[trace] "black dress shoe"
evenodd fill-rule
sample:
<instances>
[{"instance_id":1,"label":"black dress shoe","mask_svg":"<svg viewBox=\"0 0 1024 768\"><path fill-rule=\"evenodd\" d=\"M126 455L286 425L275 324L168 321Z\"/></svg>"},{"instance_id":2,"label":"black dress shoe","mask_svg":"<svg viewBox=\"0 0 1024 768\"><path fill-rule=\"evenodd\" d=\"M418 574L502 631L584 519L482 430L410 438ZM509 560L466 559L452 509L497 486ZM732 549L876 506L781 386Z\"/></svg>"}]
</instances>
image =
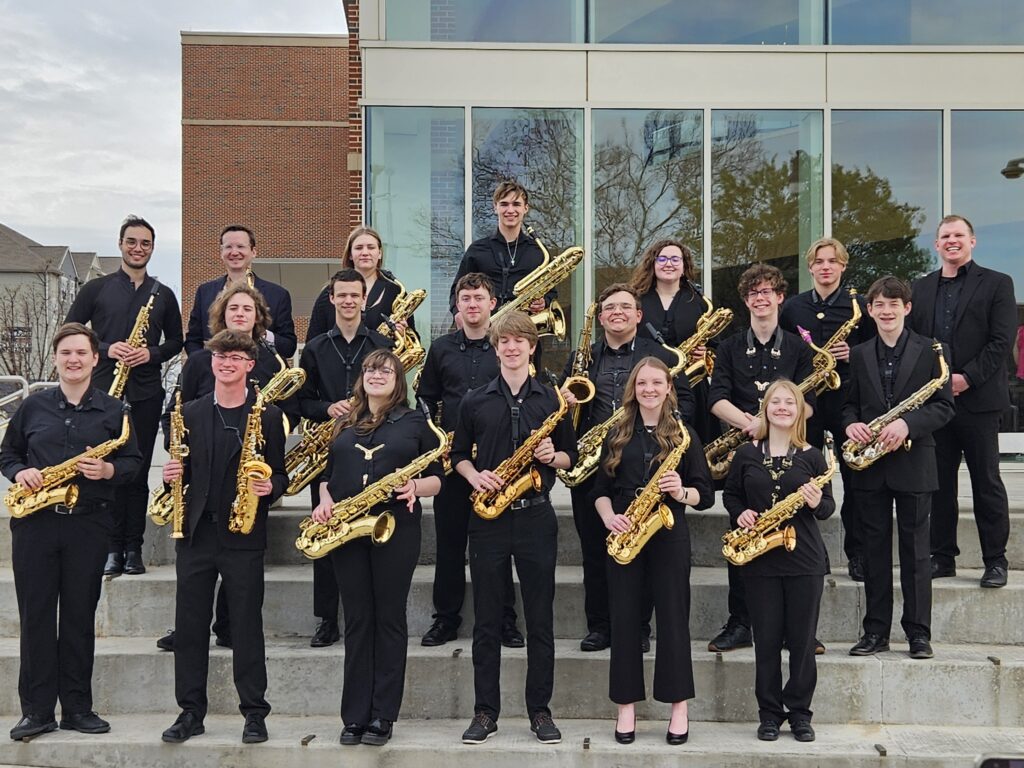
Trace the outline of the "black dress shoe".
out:
<instances>
[{"instance_id":1,"label":"black dress shoe","mask_svg":"<svg viewBox=\"0 0 1024 768\"><path fill-rule=\"evenodd\" d=\"M315 648L331 646L340 639L340 631L337 622L326 619L322 619L316 628L310 642L310 646Z\"/></svg>"},{"instance_id":2,"label":"black dress shoe","mask_svg":"<svg viewBox=\"0 0 1024 768\"><path fill-rule=\"evenodd\" d=\"M106 733L110 731L110 724L98 716L97 713L89 711L81 713L64 714L61 719L59 725L62 730L74 730L82 733L93 734Z\"/></svg>"},{"instance_id":3,"label":"black dress shoe","mask_svg":"<svg viewBox=\"0 0 1024 768\"><path fill-rule=\"evenodd\" d=\"M605 650L610 646L610 639L607 634L597 631L591 631L580 641L580 650L586 652L593 652Z\"/></svg>"},{"instance_id":4,"label":"black dress shoe","mask_svg":"<svg viewBox=\"0 0 1024 768\"><path fill-rule=\"evenodd\" d=\"M355 745L359 744L366 729L363 725L352 724L344 726L340 736L340 744L345 745Z\"/></svg>"},{"instance_id":5,"label":"black dress shoe","mask_svg":"<svg viewBox=\"0 0 1024 768\"><path fill-rule=\"evenodd\" d=\"M934 657L934 654L928 638L922 635L908 638L910 648L909 653L910 658L915 659L930 659Z\"/></svg>"},{"instance_id":6,"label":"black dress shoe","mask_svg":"<svg viewBox=\"0 0 1024 768\"><path fill-rule=\"evenodd\" d=\"M779 723L770 720L766 720L761 722L757 730L757 739L764 741L775 741L779 738L780 730Z\"/></svg>"},{"instance_id":7,"label":"black dress shoe","mask_svg":"<svg viewBox=\"0 0 1024 768\"><path fill-rule=\"evenodd\" d=\"M641 649L642 653L648 653L651 649L651 643L650 636L644 633L641 637Z\"/></svg>"},{"instance_id":8,"label":"black dress shoe","mask_svg":"<svg viewBox=\"0 0 1024 768\"><path fill-rule=\"evenodd\" d=\"M174 629L170 629L167 633L156 641L156 644L159 649L173 652L174 648Z\"/></svg>"},{"instance_id":9,"label":"black dress shoe","mask_svg":"<svg viewBox=\"0 0 1024 768\"><path fill-rule=\"evenodd\" d=\"M849 650L849 655L856 656L866 656L876 654L876 653L889 651L889 639L873 633L867 633L861 637L859 641Z\"/></svg>"},{"instance_id":10,"label":"black dress shoe","mask_svg":"<svg viewBox=\"0 0 1024 768\"><path fill-rule=\"evenodd\" d=\"M116 576L120 575L124 572L125 560L124 552L110 552L104 567L103 575L108 576Z\"/></svg>"},{"instance_id":11,"label":"black dress shoe","mask_svg":"<svg viewBox=\"0 0 1024 768\"><path fill-rule=\"evenodd\" d=\"M183 743L193 736L205 733L205 728L202 722L194 712L186 711L180 714L173 725L164 731L162 735L162 741L170 743Z\"/></svg>"},{"instance_id":12,"label":"black dress shoe","mask_svg":"<svg viewBox=\"0 0 1024 768\"><path fill-rule=\"evenodd\" d=\"M863 559L858 556L850 557L848 564L848 572L850 579L856 582L865 582L865 572Z\"/></svg>"},{"instance_id":13,"label":"black dress shoe","mask_svg":"<svg viewBox=\"0 0 1024 768\"><path fill-rule=\"evenodd\" d=\"M421 640L421 646L432 647L443 645L448 642L457 639L457 630L447 625L443 622L439 620L435 620L432 626L423 636Z\"/></svg>"},{"instance_id":14,"label":"black dress shoe","mask_svg":"<svg viewBox=\"0 0 1024 768\"><path fill-rule=\"evenodd\" d=\"M635 730L627 732L621 732L615 729L614 734L615 741L620 744L632 744L635 740Z\"/></svg>"},{"instance_id":15,"label":"black dress shoe","mask_svg":"<svg viewBox=\"0 0 1024 768\"><path fill-rule=\"evenodd\" d=\"M730 617L720 633L708 643L708 650L712 652L726 652L752 645L752 638L750 628Z\"/></svg>"},{"instance_id":16,"label":"black dress shoe","mask_svg":"<svg viewBox=\"0 0 1024 768\"><path fill-rule=\"evenodd\" d=\"M10 736L12 740L20 740L33 737L56 730L58 726L56 721L52 717L47 720L31 715L24 715L10 731Z\"/></svg>"},{"instance_id":17,"label":"black dress shoe","mask_svg":"<svg viewBox=\"0 0 1024 768\"><path fill-rule=\"evenodd\" d=\"M980 586L984 588L1000 588L1006 586L1008 574L1006 566L992 566L986 568L980 582Z\"/></svg>"},{"instance_id":18,"label":"black dress shoe","mask_svg":"<svg viewBox=\"0 0 1024 768\"><path fill-rule=\"evenodd\" d=\"M140 551L128 551L125 556L123 572L127 575L140 575L146 573L146 568L143 562L142 556Z\"/></svg>"},{"instance_id":19,"label":"black dress shoe","mask_svg":"<svg viewBox=\"0 0 1024 768\"><path fill-rule=\"evenodd\" d=\"M242 742L246 744L262 743L267 741L269 737L263 714L251 713L246 716L242 734Z\"/></svg>"},{"instance_id":20,"label":"black dress shoe","mask_svg":"<svg viewBox=\"0 0 1024 768\"><path fill-rule=\"evenodd\" d=\"M361 743L367 745L378 746L382 746L388 742L392 736L393 728L393 723L387 719L375 718L366 728L361 738Z\"/></svg>"},{"instance_id":21,"label":"black dress shoe","mask_svg":"<svg viewBox=\"0 0 1024 768\"><path fill-rule=\"evenodd\" d=\"M951 577L956 577L956 571L955 564L941 561L934 558L931 561L931 579Z\"/></svg>"},{"instance_id":22,"label":"black dress shoe","mask_svg":"<svg viewBox=\"0 0 1024 768\"><path fill-rule=\"evenodd\" d=\"M669 729L666 733L666 740L667 744L675 746L681 745L686 743L688 739L688 730L680 734L674 733Z\"/></svg>"},{"instance_id":23,"label":"black dress shoe","mask_svg":"<svg viewBox=\"0 0 1024 768\"><path fill-rule=\"evenodd\" d=\"M521 648L525 646L525 640L523 635L514 624L507 624L502 628L501 637L501 645L507 648Z\"/></svg>"},{"instance_id":24,"label":"black dress shoe","mask_svg":"<svg viewBox=\"0 0 1024 768\"><path fill-rule=\"evenodd\" d=\"M796 741L803 742L811 742L815 741L816 736L813 728L809 720L799 720L790 723L790 729Z\"/></svg>"}]
</instances>

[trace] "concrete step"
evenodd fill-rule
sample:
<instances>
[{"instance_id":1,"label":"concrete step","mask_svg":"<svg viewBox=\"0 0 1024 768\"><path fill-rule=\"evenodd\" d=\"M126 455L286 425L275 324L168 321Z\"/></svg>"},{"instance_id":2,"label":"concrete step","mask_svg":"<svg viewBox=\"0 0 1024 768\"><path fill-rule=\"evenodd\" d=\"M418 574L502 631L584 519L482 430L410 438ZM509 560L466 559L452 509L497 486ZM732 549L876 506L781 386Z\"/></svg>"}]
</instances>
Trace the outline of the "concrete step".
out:
<instances>
[{"instance_id":1,"label":"concrete step","mask_svg":"<svg viewBox=\"0 0 1024 768\"><path fill-rule=\"evenodd\" d=\"M337 745L340 721L335 717L292 717L273 714L266 720L271 739L263 745L240 744L241 716L211 715L205 719L206 733L179 746L161 743L160 734L175 718L172 714L111 716L112 732L92 737L62 730L28 742L0 742L0 760L13 765L56 766L106 766L110 768L179 768L183 766L249 766L253 768L336 768L340 761L355 768L473 768L520 768L525 765L577 768L605 765L638 768L681 763L693 768L749 768L753 763L764 768L868 768L887 767L968 768L979 753L1020 754L1024 731L1019 728L825 724L815 721L818 740L809 744L795 742L785 733L777 743L758 742L754 735L756 723L694 723L687 745L672 748L664 743L665 718L638 724L637 742L626 747L612 740L613 720L556 719L564 737L560 745L541 745L534 739L524 718L501 718L497 735L482 745L462 745L458 740L469 721L401 719L395 726L394 737L384 748L345 748Z\"/></svg>"},{"instance_id":2,"label":"concrete step","mask_svg":"<svg viewBox=\"0 0 1024 768\"><path fill-rule=\"evenodd\" d=\"M1024 649L1014 646L936 645L933 661L913 661L906 655L906 644L894 643L892 652L862 659L834 651L818 658L818 683L813 705L816 723L854 723L944 725L1019 727L1024 720ZM95 709L111 715L174 712L173 654L156 650L152 638L108 638L97 641L94 687ZM337 715L342 685L344 652L341 643L327 649L310 649L303 640L276 640L267 645L269 687L267 697L275 712L286 715ZM410 641L403 717L469 719L473 713L473 669L470 642L462 641L438 648L424 648ZM758 719L753 693L754 661L753 648L720 655L707 653L702 644L692 644L696 693L689 712L695 721L746 722ZM553 712L561 718L605 718L615 710L607 698L608 652L582 653L573 640L557 640ZM214 647L211 654L209 685L211 713L237 714L237 699L232 680L231 651ZM525 717L522 689L526 670L526 649L502 651L503 715ZM17 680L18 640L0 639L0 669L5 680ZM13 716L21 709L14 684L0 690L0 714ZM648 702L637 706L641 719L664 718L664 705ZM646 673L651 681L655 652L645 655Z\"/></svg>"},{"instance_id":3,"label":"concrete step","mask_svg":"<svg viewBox=\"0 0 1024 768\"><path fill-rule=\"evenodd\" d=\"M979 589L980 571L960 571L959 577L934 581L932 636L942 642L967 643L1024 644L1024 581L1012 578L1007 588L997 590ZM175 574L172 566L160 566L141 576L124 576L105 582L97 613L97 631L100 636L119 637L158 636L174 623ZM266 635L276 637L309 636L315 623L312 613L312 566L272 566L267 568L264 619ZM818 637L826 643L851 644L860 634L865 600L862 586L839 574L827 577L821 607ZM727 577L724 568L694 568L691 573L692 595L690 625L692 638L706 641L715 635L726 619ZM580 638L587 632L583 606L582 568L561 565L556 569L555 636L559 638ZM420 565L415 571L408 606L409 632L419 638L431 625L433 567ZM7 571L0 573L0 637L18 637L18 613L12 574ZM903 637L899 622L901 605L898 576L894 574L895 609L892 637ZM463 636L470 635L473 619L470 583L463 612ZM517 595L517 606L521 608L521 597Z\"/></svg>"}]
</instances>

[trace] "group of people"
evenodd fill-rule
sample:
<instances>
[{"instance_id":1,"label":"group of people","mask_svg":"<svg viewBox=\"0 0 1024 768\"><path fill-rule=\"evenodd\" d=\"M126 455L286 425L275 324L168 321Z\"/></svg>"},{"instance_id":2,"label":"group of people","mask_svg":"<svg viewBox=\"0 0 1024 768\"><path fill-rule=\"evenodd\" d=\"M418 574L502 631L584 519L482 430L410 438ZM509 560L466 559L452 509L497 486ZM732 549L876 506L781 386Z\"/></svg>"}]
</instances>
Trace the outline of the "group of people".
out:
<instances>
[{"instance_id":1,"label":"group of people","mask_svg":"<svg viewBox=\"0 0 1024 768\"><path fill-rule=\"evenodd\" d=\"M495 233L469 246L450 292L454 331L432 341L413 398L393 340L412 327L410 318L380 332L402 287L382 265L382 238L367 226L352 231L340 267L316 302L300 361L306 380L295 395L275 405L259 395L298 347L287 290L252 274L256 236L245 226L226 226L219 242L226 275L199 286L184 337L177 298L146 271L156 238L152 225L132 217L120 229L121 270L84 285L53 345L59 387L29 397L13 417L0 450L0 471L29 491L51 487L46 469L70 463L79 495L12 520L13 561L21 621L21 719L10 734L16 740L54 730L57 700L63 711L59 727L93 734L110 729L92 705L93 621L103 575L141 574L148 470L165 400L159 368L184 347L189 356L179 380L188 456L165 463L163 480L187 483L182 537L177 542L175 631L158 642L175 653L175 693L181 713L162 738L176 744L203 732L215 584L222 579L213 628L219 645L230 646L246 744L267 740L267 677L262 619L268 508L288 488L284 435L299 419L331 429L324 469L310 486L312 523L331 524L345 500L399 476L393 495L372 509L390 524L383 544L361 535L314 561L314 648L345 642L341 744L383 745L391 738L403 698L408 638L406 604L421 545L421 498L432 497L437 544L433 622L421 643L436 647L459 637L467 555L473 587L474 716L461 741L482 744L499 730L501 647L526 647L525 701L532 733L544 744L562 739L550 709L554 678L554 607L557 523L550 495L558 477L571 484L572 512L583 556L586 628L581 651L610 650L609 697L617 706L614 737L622 745L636 740L636 703L646 698L643 660L657 616L654 699L672 704L666 743L683 744L689 733L687 702L695 696L690 639L690 509L709 509L719 488L731 526L750 532L786 499L797 546L774 546L744 566L729 565L728 619L707 649L721 653L754 644L759 739L776 740L785 721L798 741L811 741L819 604L829 560L817 523L835 511L824 435L876 447L880 457L859 472L842 463L844 544L850 577L866 585L863 635L849 653L860 656L887 650L893 613L892 511L895 504L903 604L902 624L913 658L931 658L931 579L956 574L956 476L962 456L970 470L985 567L982 587L1002 587L1007 579L1008 503L997 469L999 417L1008 403L1006 361L1017 325L1012 280L974 262L972 225L960 215L943 218L935 241L942 267L913 284L885 276L858 297L842 283L850 255L834 238L816 241L805 254L814 287L786 300L788 286L778 268L758 263L745 270L737 288L749 315L738 331L691 346L689 359L672 351L692 337L709 307L696 283L693 255L682 242L662 239L644 252L630 281L606 286L593 311L603 333L570 357L556 389L537 376L539 335L532 316L549 306L551 294L491 321L520 278L542 265L542 251L524 229L529 193L511 180L494 190ZM257 508L251 530L240 532L233 519L256 428L265 471L247 480ZM704 449L726 430L738 436L723 479L714 480ZM131 435L102 456L88 450L120 435L124 408L130 408ZM643 538L625 560L610 556L609 537ZM838 373L839 387L809 386L826 358ZM106 391L123 366L131 368L122 402ZM144 305L149 312L143 343L126 343ZM639 499L656 499L655 520L637 521ZM512 565L520 581L525 637L518 627ZM564 382L582 374L591 384L590 398ZM441 462L437 427L449 437L451 450ZM597 469L566 480L586 457ZM525 471L532 483L502 502ZM782 648L789 653L789 681L782 685ZM595 449L580 438L599 434Z\"/></svg>"}]
</instances>

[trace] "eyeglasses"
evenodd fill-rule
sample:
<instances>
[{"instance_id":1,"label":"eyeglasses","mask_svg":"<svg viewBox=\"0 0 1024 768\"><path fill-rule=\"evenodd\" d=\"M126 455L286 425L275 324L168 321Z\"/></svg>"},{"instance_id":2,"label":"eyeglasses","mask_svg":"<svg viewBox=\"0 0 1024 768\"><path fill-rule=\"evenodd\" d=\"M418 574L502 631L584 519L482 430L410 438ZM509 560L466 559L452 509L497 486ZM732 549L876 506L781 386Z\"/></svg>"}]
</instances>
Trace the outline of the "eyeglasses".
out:
<instances>
[{"instance_id":1,"label":"eyeglasses","mask_svg":"<svg viewBox=\"0 0 1024 768\"><path fill-rule=\"evenodd\" d=\"M747 298L752 301L758 297L768 298L777 292L774 288L765 288L758 290L752 290L747 293Z\"/></svg>"},{"instance_id":2,"label":"eyeglasses","mask_svg":"<svg viewBox=\"0 0 1024 768\"><path fill-rule=\"evenodd\" d=\"M123 243L129 248L133 248L140 245L145 250L153 249L153 242L150 240L138 240L134 238L124 238Z\"/></svg>"},{"instance_id":3,"label":"eyeglasses","mask_svg":"<svg viewBox=\"0 0 1024 768\"><path fill-rule=\"evenodd\" d=\"M384 366L364 366L361 371L366 375L370 375L379 374L385 377L388 377L395 374L395 368Z\"/></svg>"},{"instance_id":4,"label":"eyeglasses","mask_svg":"<svg viewBox=\"0 0 1024 768\"><path fill-rule=\"evenodd\" d=\"M237 363L244 362L253 359L245 355L239 354L231 354L219 352L214 352L213 357L219 360L226 360Z\"/></svg>"},{"instance_id":5,"label":"eyeglasses","mask_svg":"<svg viewBox=\"0 0 1024 768\"><path fill-rule=\"evenodd\" d=\"M604 313L616 311L627 312L633 311L637 308L635 303L624 303L610 303L602 305L601 312Z\"/></svg>"},{"instance_id":6,"label":"eyeglasses","mask_svg":"<svg viewBox=\"0 0 1024 768\"><path fill-rule=\"evenodd\" d=\"M655 257L655 261L659 264L668 264L677 265L681 264L683 260L681 256L675 255L659 255Z\"/></svg>"}]
</instances>

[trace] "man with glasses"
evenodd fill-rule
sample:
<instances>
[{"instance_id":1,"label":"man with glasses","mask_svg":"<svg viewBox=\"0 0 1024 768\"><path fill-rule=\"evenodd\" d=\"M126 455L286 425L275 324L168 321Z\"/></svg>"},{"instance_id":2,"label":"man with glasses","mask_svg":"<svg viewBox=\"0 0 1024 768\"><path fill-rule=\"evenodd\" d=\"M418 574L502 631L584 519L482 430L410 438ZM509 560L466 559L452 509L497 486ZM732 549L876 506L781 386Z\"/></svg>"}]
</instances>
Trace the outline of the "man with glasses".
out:
<instances>
[{"instance_id":1,"label":"man with glasses","mask_svg":"<svg viewBox=\"0 0 1024 768\"><path fill-rule=\"evenodd\" d=\"M759 263L748 268L740 277L738 291L749 312L749 327L738 331L719 344L709 394L710 411L728 426L742 430L752 437L758 431L760 402L769 385L777 379L786 379L800 384L811 372L813 355L807 344L797 335L784 330L779 323L779 309L785 298L787 283L780 270L770 265ZM739 567L729 564L728 619L722 630L708 645L709 652L724 652L752 645L750 621ZM814 392L806 394L809 412L813 414Z\"/></svg>"},{"instance_id":2,"label":"man with glasses","mask_svg":"<svg viewBox=\"0 0 1024 768\"><path fill-rule=\"evenodd\" d=\"M678 363L678 357L653 340L636 335L642 316L637 291L626 283L615 283L604 289L598 297L598 321L604 331L604 338L594 343L590 351L590 365L586 374L595 387L595 395L591 401L580 406L579 435L607 420L622 403L624 388L634 365L644 357L653 356L663 360L670 368ZM607 531L594 505L594 475L571 490L574 521L581 543L583 567L587 632L579 644L582 651L600 651L610 646L610 624L606 545ZM684 371L674 381L680 411L685 422L691 423L694 415L694 398ZM636 629L643 634L642 646L649 650L650 624L653 602L649 593L645 597L643 626ZM571 375L575 352L569 355L562 380ZM570 406L576 405L576 398L566 387L561 392Z\"/></svg>"},{"instance_id":3,"label":"man with glasses","mask_svg":"<svg viewBox=\"0 0 1024 768\"><path fill-rule=\"evenodd\" d=\"M113 523L104 574L113 577L123 573L133 575L145 573L142 550L149 493L148 476L165 395L162 378L162 365L180 354L183 342L180 308L175 293L146 272L156 243L153 226L141 218L130 215L121 225L118 243L122 258L120 269L108 275L91 280L81 288L65 321L89 324L100 338L100 357L93 379L94 386L109 391L115 377L115 368L120 363L130 368L122 397L131 407L136 440L143 457L138 473L128 482L118 486L112 507ZM151 298L152 302L143 346L136 347L126 343L139 315Z\"/></svg>"}]
</instances>

